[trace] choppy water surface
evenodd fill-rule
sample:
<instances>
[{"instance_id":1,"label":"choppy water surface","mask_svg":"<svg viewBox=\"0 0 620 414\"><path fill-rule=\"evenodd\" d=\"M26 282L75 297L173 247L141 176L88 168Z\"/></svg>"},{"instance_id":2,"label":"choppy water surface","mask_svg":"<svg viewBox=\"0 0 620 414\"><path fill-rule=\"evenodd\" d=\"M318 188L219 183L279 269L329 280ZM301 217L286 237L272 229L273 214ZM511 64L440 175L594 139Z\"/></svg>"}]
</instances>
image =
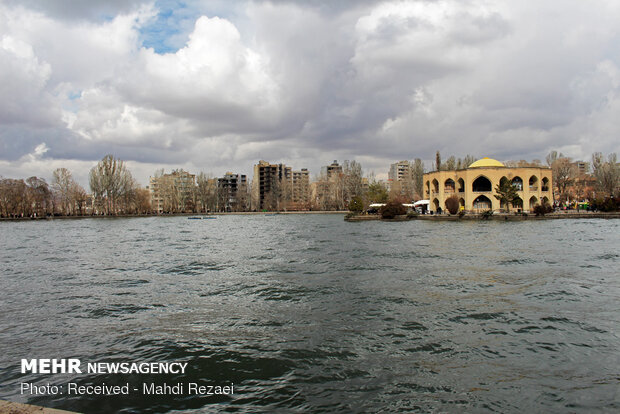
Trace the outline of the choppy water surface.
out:
<instances>
[{"instance_id":1,"label":"choppy water surface","mask_svg":"<svg viewBox=\"0 0 620 414\"><path fill-rule=\"evenodd\" d=\"M183 217L0 222L0 398L86 412L339 412L608 412L620 410L620 221L612 220L435 223L425 221L345 223L340 215L283 215L275 216L223 216L213 220L189 220ZM235 384L235 394L230 397L154 396L96 397L20 395L19 382L62 383L71 380L82 383L202 382L208 384ZM188 361L187 375L22 375L19 371L20 358L76 357L84 361Z\"/></svg>"}]
</instances>

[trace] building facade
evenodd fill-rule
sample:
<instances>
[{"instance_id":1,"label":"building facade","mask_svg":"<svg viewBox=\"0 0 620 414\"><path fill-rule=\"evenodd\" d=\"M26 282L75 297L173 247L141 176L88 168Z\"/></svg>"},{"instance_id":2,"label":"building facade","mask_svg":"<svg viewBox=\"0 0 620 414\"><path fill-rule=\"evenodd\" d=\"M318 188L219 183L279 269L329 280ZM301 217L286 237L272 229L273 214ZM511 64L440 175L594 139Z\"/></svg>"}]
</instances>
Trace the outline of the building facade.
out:
<instances>
[{"instance_id":1,"label":"building facade","mask_svg":"<svg viewBox=\"0 0 620 414\"><path fill-rule=\"evenodd\" d=\"M166 213L187 212L193 211L194 207L194 191L196 184L195 175L182 170L175 170L169 174L164 174L160 176L150 177L149 190L151 194L151 205L152 211L158 214Z\"/></svg>"},{"instance_id":2,"label":"building facade","mask_svg":"<svg viewBox=\"0 0 620 414\"><path fill-rule=\"evenodd\" d=\"M488 158L484 158L471 164L468 168L452 171L436 171L424 174L424 188L425 198L430 201L430 210L434 212L446 211L446 200L454 195L458 198L461 209L469 212L498 211L509 209L526 212L532 211L536 204L553 203L552 188L552 173L550 168L544 167L506 167L501 162ZM511 206L503 206L495 196L497 195L496 188L502 179L510 180L512 184L517 190L519 198L513 202Z\"/></svg>"},{"instance_id":3,"label":"building facade","mask_svg":"<svg viewBox=\"0 0 620 414\"><path fill-rule=\"evenodd\" d=\"M404 196L412 197L414 192L414 188L412 169L410 162L405 160L406 161L400 161L391 165L388 174L388 178L387 187L389 192L399 195Z\"/></svg>"},{"instance_id":4,"label":"building facade","mask_svg":"<svg viewBox=\"0 0 620 414\"><path fill-rule=\"evenodd\" d=\"M388 175L388 179L394 182L399 181L403 181L411 179L411 166L409 161L400 161L390 165L390 169Z\"/></svg>"},{"instance_id":5,"label":"building facade","mask_svg":"<svg viewBox=\"0 0 620 414\"><path fill-rule=\"evenodd\" d=\"M290 199L291 193L292 169L284 164L271 164L266 161L262 160L254 166L254 174L252 182L252 208L256 210L279 210L283 208Z\"/></svg>"},{"instance_id":6,"label":"building facade","mask_svg":"<svg viewBox=\"0 0 620 414\"><path fill-rule=\"evenodd\" d=\"M236 211L245 211L248 197L247 176L240 174L233 174L232 172L228 172L222 177L217 179L218 205L218 210L227 212Z\"/></svg>"},{"instance_id":7,"label":"building facade","mask_svg":"<svg viewBox=\"0 0 620 414\"><path fill-rule=\"evenodd\" d=\"M329 180L334 179L341 176L343 173L343 167L336 161L338 160L334 160L332 164L321 168L321 174L325 179Z\"/></svg>"},{"instance_id":8,"label":"building facade","mask_svg":"<svg viewBox=\"0 0 620 414\"><path fill-rule=\"evenodd\" d=\"M310 179L309 172L305 167L299 171L292 171L292 181L291 185L292 189L290 209L297 210L307 210L310 206Z\"/></svg>"}]
</instances>

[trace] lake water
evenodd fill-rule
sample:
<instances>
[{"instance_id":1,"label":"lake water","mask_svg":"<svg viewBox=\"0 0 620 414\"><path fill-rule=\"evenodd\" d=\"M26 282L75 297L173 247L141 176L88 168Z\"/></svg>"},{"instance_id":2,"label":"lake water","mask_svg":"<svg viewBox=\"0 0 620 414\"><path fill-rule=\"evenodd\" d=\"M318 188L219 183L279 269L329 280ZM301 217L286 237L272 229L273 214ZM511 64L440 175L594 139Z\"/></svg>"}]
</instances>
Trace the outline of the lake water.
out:
<instances>
[{"instance_id":1,"label":"lake water","mask_svg":"<svg viewBox=\"0 0 620 414\"><path fill-rule=\"evenodd\" d=\"M213 220L189 220L185 217L0 222L0 398L90 413L129 412L343 412L616 412L620 410L620 220L556 220L524 222L430 222L426 221L345 223L341 214L339 215L220 216ZM234 386L234 395L205 396L183 395L145 396L133 390L128 396L33 395L20 392L20 382L42 385L96 384L190 383ZM188 362L186 374L21 374L21 358L77 358L85 362Z\"/></svg>"}]
</instances>

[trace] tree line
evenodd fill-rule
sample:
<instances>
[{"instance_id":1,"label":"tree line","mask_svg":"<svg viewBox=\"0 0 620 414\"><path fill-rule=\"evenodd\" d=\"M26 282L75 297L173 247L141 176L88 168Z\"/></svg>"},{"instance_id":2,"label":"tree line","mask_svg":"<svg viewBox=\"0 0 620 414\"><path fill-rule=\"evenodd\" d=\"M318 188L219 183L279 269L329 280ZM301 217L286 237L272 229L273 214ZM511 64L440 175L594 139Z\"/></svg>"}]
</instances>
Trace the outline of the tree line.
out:
<instances>
[{"instance_id":1,"label":"tree line","mask_svg":"<svg viewBox=\"0 0 620 414\"><path fill-rule=\"evenodd\" d=\"M35 176L24 179L0 178L0 217L39 217L62 216L77 216L87 214L87 209L91 206L90 215L94 212L101 214L139 214L150 213L150 196L148 190L141 188L128 171L123 161L115 159L112 155L106 155L96 166L92 168L89 175L90 196L86 191L73 177L72 173L67 168L59 168L53 171L51 184L44 179Z\"/></svg>"},{"instance_id":2,"label":"tree line","mask_svg":"<svg viewBox=\"0 0 620 414\"><path fill-rule=\"evenodd\" d=\"M556 197L560 203L565 203L571 200L598 200L611 199L620 196L620 166L617 159L617 154L613 153L606 156L599 152L592 153L591 162L583 162L582 167L571 158L552 150L546 157L546 164L551 168L554 186L554 190Z\"/></svg>"},{"instance_id":3,"label":"tree line","mask_svg":"<svg viewBox=\"0 0 620 414\"><path fill-rule=\"evenodd\" d=\"M59 215L66 216L90 214L147 214L152 212L150 190L140 187L127 168L125 162L111 155L107 155L90 170L89 178L90 194L75 181L71 172L65 168L59 168L53 171L51 183L47 183L45 179L35 176L24 179L0 178L0 217L42 217ZM425 171L424 163L419 158L410 162L410 170L401 181L391 183L390 187L374 178L374 173L365 180L361 164L355 161L345 161L340 172L329 177L323 174L314 182L314 190L302 209L315 210L346 210L353 199L366 207L372 203L383 203L389 200L401 200L407 202L423 198L423 175ZM594 153L584 169L570 158L552 150L545 159L547 165L552 171L555 198L561 203L577 199L599 200L610 199L620 196L620 167L615 152L606 156L599 152ZM229 206L230 194L217 185L217 179L201 172L190 189L171 188L162 192L170 212L223 211L223 205L231 211L248 211L254 208L248 186L239 189L233 204ZM269 210L281 210L290 206L292 194L289 182L274 183L269 197ZM438 150L433 168L441 170L456 170L468 167L476 158L470 154L461 159L451 156L444 162ZM545 166L540 160L529 161L505 161L507 167Z\"/></svg>"}]
</instances>

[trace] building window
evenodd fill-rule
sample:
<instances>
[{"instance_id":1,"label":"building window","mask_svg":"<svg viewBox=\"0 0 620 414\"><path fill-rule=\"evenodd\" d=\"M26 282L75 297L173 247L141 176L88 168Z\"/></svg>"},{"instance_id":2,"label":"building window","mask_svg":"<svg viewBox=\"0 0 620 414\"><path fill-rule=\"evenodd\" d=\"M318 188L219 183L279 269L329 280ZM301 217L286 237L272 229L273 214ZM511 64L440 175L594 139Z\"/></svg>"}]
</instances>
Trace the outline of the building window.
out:
<instances>
[{"instance_id":1,"label":"building window","mask_svg":"<svg viewBox=\"0 0 620 414\"><path fill-rule=\"evenodd\" d=\"M475 192L488 192L492 191L492 185L490 180L484 176L479 176L472 184L472 191Z\"/></svg>"}]
</instances>

